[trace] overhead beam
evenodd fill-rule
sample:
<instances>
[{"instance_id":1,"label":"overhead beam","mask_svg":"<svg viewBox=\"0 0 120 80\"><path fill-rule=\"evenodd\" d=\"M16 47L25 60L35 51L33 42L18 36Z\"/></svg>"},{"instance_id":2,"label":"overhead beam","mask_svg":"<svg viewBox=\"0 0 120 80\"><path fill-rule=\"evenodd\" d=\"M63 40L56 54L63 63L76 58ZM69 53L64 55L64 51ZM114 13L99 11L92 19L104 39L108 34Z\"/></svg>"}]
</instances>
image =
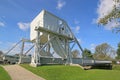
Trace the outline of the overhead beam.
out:
<instances>
[{"instance_id":1,"label":"overhead beam","mask_svg":"<svg viewBox=\"0 0 120 80\"><path fill-rule=\"evenodd\" d=\"M30 42L34 43L36 41L32 41L28 39L24 39L23 37L22 41L25 42Z\"/></svg>"},{"instance_id":2,"label":"overhead beam","mask_svg":"<svg viewBox=\"0 0 120 80\"><path fill-rule=\"evenodd\" d=\"M61 37L65 38L69 40L73 40L73 38L59 33L52 31L42 27L37 27L39 28L35 28L36 31L45 32L49 34L51 34Z\"/></svg>"}]
</instances>

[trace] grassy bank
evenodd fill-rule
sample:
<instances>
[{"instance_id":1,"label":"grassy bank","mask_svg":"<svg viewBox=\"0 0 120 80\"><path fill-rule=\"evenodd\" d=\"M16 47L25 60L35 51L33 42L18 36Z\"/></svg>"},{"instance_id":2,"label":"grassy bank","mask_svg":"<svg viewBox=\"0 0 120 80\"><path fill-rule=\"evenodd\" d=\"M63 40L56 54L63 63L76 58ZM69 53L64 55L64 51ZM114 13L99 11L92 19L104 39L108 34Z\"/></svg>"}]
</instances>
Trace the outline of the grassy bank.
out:
<instances>
[{"instance_id":1,"label":"grassy bank","mask_svg":"<svg viewBox=\"0 0 120 80\"><path fill-rule=\"evenodd\" d=\"M35 68L25 64L24 65L20 65L27 69L36 74L46 79L47 80L120 80L120 76L118 75L120 75L120 71L118 70L99 70L95 69L91 70L82 70L82 69L78 67L68 66L58 65L54 66L56 65L52 66L42 66Z\"/></svg>"},{"instance_id":2,"label":"grassy bank","mask_svg":"<svg viewBox=\"0 0 120 80\"><path fill-rule=\"evenodd\" d=\"M120 65L113 65L113 70L120 70Z\"/></svg>"},{"instance_id":3,"label":"grassy bank","mask_svg":"<svg viewBox=\"0 0 120 80\"><path fill-rule=\"evenodd\" d=\"M11 79L7 72L0 66L0 80L11 80Z\"/></svg>"}]
</instances>

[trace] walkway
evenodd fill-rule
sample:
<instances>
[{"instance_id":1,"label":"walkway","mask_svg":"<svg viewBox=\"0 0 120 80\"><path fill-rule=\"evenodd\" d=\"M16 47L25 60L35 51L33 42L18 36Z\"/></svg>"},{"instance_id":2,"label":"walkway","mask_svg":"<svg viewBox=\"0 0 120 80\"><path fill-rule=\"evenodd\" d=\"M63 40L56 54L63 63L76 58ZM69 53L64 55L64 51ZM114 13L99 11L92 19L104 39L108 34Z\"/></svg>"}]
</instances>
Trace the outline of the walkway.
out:
<instances>
[{"instance_id":1,"label":"walkway","mask_svg":"<svg viewBox=\"0 0 120 80\"><path fill-rule=\"evenodd\" d=\"M36 75L29 71L18 65L7 65L2 67L7 71L10 76L11 76L12 80L46 80Z\"/></svg>"}]
</instances>

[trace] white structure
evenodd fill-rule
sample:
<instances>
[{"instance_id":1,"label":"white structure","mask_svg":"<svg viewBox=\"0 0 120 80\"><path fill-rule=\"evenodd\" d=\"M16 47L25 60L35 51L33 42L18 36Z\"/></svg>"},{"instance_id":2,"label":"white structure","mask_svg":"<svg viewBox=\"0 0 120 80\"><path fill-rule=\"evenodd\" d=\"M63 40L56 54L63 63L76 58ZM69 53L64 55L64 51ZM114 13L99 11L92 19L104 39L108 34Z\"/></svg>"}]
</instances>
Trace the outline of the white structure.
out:
<instances>
[{"instance_id":1,"label":"white structure","mask_svg":"<svg viewBox=\"0 0 120 80\"><path fill-rule=\"evenodd\" d=\"M31 22L30 29L31 29L30 34L30 38L31 40L35 40L37 36L37 31L36 33L35 28L43 27L44 28L54 32L61 33L67 36L72 37L72 35L69 30L68 27L67 23L63 20L56 16L44 10L42 10L38 16ZM40 36L41 34L41 42L44 43L48 41L47 35L48 37L48 35L44 33L44 35L41 31Z\"/></svg>"},{"instance_id":2,"label":"white structure","mask_svg":"<svg viewBox=\"0 0 120 80\"><path fill-rule=\"evenodd\" d=\"M75 37L71 31L69 27L66 22L62 19L54 15L47 11L43 10L42 10L38 16L31 22L30 27L30 37L31 41L35 41L35 49L34 56L33 56L31 64L37 66L38 64L39 66L41 62L40 61L40 57L44 56L48 56L48 55L52 57L52 51L53 51L61 57L61 58L66 59L67 59L67 63L72 63L71 56L70 43L73 42L77 43L80 49L82 50L81 46L80 45ZM71 46L74 47L74 46L75 45Z\"/></svg>"}]
</instances>

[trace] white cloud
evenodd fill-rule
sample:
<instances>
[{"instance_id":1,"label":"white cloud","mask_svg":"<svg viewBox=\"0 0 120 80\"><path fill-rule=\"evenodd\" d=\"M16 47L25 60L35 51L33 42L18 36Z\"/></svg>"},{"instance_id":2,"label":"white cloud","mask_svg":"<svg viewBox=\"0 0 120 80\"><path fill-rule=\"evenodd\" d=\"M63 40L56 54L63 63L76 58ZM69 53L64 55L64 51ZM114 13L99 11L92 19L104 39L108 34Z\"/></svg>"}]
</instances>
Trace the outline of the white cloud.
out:
<instances>
[{"instance_id":1,"label":"white cloud","mask_svg":"<svg viewBox=\"0 0 120 80\"><path fill-rule=\"evenodd\" d=\"M72 28L74 32L75 33L79 33L80 28L79 23L80 23L79 20L75 19L74 18L74 23L76 26Z\"/></svg>"},{"instance_id":2,"label":"white cloud","mask_svg":"<svg viewBox=\"0 0 120 80\"><path fill-rule=\"evenodd\" d=\"M120 26L120 22L112 20L110 23L109 21L107 25L105 25L105 29L109 30L113 30L112 29Z\"/></svg>"},{"instance_id":3,"label":"white cloud","mask_svg":"<svg viewBox=\"0 0 120 80\"><path fill-rule=\"evenodd\" d=\"M25 30L29 29L30 25L30 23L26 23L20 22L16 24L18 25L20 29L25 31Z\"/></svg>"},{"instance_id":4,"label":"white cloud","mask_svg":"<svg viewBox=\"0 0 120 80\"><path fill-rule=\"evenodd\" d=\"M91 23L98 23L98 21L102 18L103 18L107 15L112 11L114 7L112 6L116 5L116 7L120 7L119 3L120 5L120 1L117 5L114 0L99 0L99 2L97 10L98 18L97 19L93 19L93 22ZM110 22L109 21L107 25L105 25L105 29L110 30L111 30L117 26L119 26L120 25L119 22L113 21Z\"/></svg>"},{"instance_id":5,"label":"white cloud","mask_svg":"<svg viewBox=\"0 0 120 80\"><path fill-rule=\"evenodd\" d=\"M97 11L98 17L97 21L98 20L101 18L102 18L107 15L113 10L113 5L114 7L115 3L113 0L100 0L98 6Z\"/></svg>"},{"instance_id":6,"label":"white cloud","mask_svg":"<svg viewBox=\"0 0 120 80\"><path fill-rule=\"evenodd\" d=\"M4 27L6 25L2 22L0 22L0 27Z\"/></svg>"},{"instance_id":7,"label":"white cloud","mask_svg":"<svg viewBox=\"0 0 120 80\"><path fill-rule=\"evenodd\" d=\"M66 2L61 0L58 0L56 9L61 10L63 7L64 6L66 5Z\"/></svg>"},{"instance_id":8,"label":"white cloud","mask_svg":"<svg viewBox=\"0 0 120 80\"><path fill-rule=\"evenodd\" d=\"M79 33L80 27L81 26L76 26L75 29L75 33Z\"/></svg>"},{"instance_id":9,"label":"white cloud","mask_svg":"<svg viewBox=\"0 0 120 80\"><path fill-rule=\"evenodd\" d=\"M79 33L80 29L80 26L75 26L77 27L71 27L72 31L75 33Z\"/></svg>"},{"instance_id":10,"label":"white cloud","mask_svg":"<svg viewBox=\"0 0 120 80\"><path fill-rule=\"evenodd\" d=\"M92 43L90 46L91 51L94 52L95 50L96 45Z\"/></svg>"},{"instance_id":11,"label":"white cloud","mask_svg":"<svg viewBox=\"0 0 120 80\"><path fill-rule=\"evenodd\" d=\"M79 24L80 22L79 21L75 19L74 22L75 24Z\"/></svg>"}]
</instances>

